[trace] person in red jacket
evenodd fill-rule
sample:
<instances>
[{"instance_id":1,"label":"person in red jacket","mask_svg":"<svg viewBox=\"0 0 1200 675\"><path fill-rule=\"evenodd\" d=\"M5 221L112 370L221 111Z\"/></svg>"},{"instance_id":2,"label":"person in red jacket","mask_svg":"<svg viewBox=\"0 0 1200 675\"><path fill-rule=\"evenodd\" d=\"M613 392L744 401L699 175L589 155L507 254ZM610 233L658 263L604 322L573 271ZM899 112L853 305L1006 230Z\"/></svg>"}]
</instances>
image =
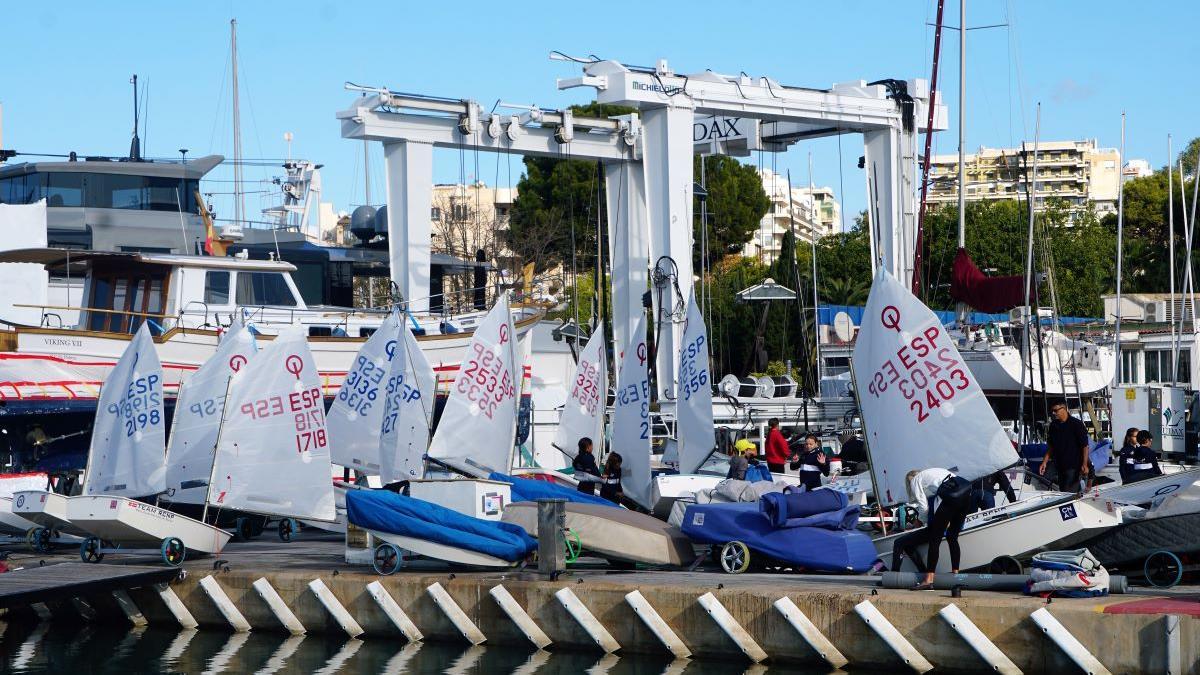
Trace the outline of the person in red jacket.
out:
<instances>
[{"instance_id":1,"label":"person in red jacket","mask_svg":"<svg viewBox=\"0 0 1200 675\"><path fill-rule=\"evenodd\" d=\"M768 468L771 473L777 473L781 474L785 472L785 465L790 457L790 449L787 441L779 428L780 420L776 418L771 418L768 423L769 427L765 445L765 455Z\"/></svg>"}]
</instances>

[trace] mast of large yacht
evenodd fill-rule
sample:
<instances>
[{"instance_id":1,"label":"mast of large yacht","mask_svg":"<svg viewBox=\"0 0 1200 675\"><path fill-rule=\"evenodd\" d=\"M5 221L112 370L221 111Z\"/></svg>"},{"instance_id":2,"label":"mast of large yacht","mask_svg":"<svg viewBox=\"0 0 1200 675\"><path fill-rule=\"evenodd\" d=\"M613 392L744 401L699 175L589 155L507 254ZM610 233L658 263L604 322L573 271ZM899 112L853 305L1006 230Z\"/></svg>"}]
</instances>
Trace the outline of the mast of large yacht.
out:
<instances>
[{"instance_id":1,"label":"mast of large yacht","mask_svg":"<svg viewBox=\"0 0 1200 675\"><path fill-rule=\"evenodd\" d=\"M958 153L958 248L965 248L965 192L966 188L965 173L965 68L966 47L965 42L966 29L965 8L966 0L960 0L960 20L959 24L960 50L959 96Z\"/></svg>"},{"instance_id":2,"label":"mast of large yacht","mask_svg":"<svg viewBox=\"0 0 1200 675\"><path fill-rule=\"evenodd\" d=\"M236 19L231 19L230 23L231 35L232 125L233 142L234 198L234 221L239 225L244 223L245 213L245 202L243 189L242 162L242 149L240 128L238 67L236 25Z\"/></svg>"},{"instance_id":3,"label":"mast of large yacht","mask_svg":"<svg viewBox=\"0 0 1200 675\"><path fill-rule=\"evenodd\" d=\"M1122 379L1121 343L1122 291L1123 249L1123 216L1124 182L1125 130L1125 115L1123 111L1121 125L1121 142L1118 169L1119 186L1118 205L1116 284L1115 346L1114 350L1116 366L1116 382L1120 383Z\"/></svg>"},{"instance_id":4,"label":"mast of large yacht","mask_svg":"<svg viewBox=\"0 0 1200 675\"><path fill-rule=\"evenodd\" d=\"M1172 366L1171 383L1175 385L1179 380L1179 341L1176 329L1175 294L1175 259L1174 236L1173 181L1174 168L1172 166L1172 137L1168 133L1167 142L1168 160L1167 164L1168 178L1168 241L1169 283L1169 301L1171 305L1171 362ZM1182 300L1179 306L1183 307Z\"/></svg>"},{"instance_id":5,"label":"mast of large yacht","mask_svg":"<svg viewBox=\"0 0 1200 675\"><path fill-rule=\"evenodd\" d=\"M812 261L813 285L813 302L815 349L817 372L817 389L818 395L820 390L820 382L823 376L823 366L820 339L819 320L819 303L818 274L816 241L817 235L817 218L815 203L811 150L808 155L808 172L809 192L808 196L810 208L810 241ZM791 198L790 176L789 178L789 201Z\"/></svg>"},{"instance_id":6,"label":"mast of large yacht","mask_svg":"<svg viewBox=\"0 0 1200 675\"><path fill-rule=\"evenodd\" d=\"M1021 353L1021 383L1017 422L1020 426L1018 433L1021 442L1027 440L1024 433L1028 427L1025 423L1026 373L1030 376L1030 388L1032 387L1031 356L1031 340L1029 318L1032 313L1031 302L1031 282L1033 277L1035 218L1035 209L1037 189L1037 174L1040 140L1040 102L1037 107L1035 126L1034 148L1031 180L1027 199L1029 207L1028 237L1024 284L1024 302L1026 317L1025 327L1022 332Z\"/></svg>"}]
</instances>

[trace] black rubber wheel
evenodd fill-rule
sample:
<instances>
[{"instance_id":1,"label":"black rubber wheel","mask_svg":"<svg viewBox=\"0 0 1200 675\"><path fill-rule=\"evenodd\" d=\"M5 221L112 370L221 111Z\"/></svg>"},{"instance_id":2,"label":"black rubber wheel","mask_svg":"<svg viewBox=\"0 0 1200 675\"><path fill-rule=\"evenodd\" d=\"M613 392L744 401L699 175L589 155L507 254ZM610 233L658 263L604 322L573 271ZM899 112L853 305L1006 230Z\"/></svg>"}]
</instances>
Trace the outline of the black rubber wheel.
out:
<instances>
[{"instance_id":1,"label":"black rubber wheel","mask_svg":"<svg viewBox=\"0 0 1200 675\"><path fill-rule=\"evenodd\" d=\"M169 566L176 567L182 564L186 557L186 550L182 540L176 537L171 537L163 539L160 549L163 561Z\"/></svg>"},{"instance_id":2,"label":"black rubber wheel","mask_svg":"<svg viewBox=\"0 0 1200 675\"><path fill-rule=\"evenodd\" d=\"M105 554L101 552L102 544L100 539L96 537L90 537L81 543L80 552L81 559L87 563L99 563L103 558Z\"/></svg>"},{"instance_id":3,"label":"black rubber wheel","mask_svg":"<svg viewBox=\"0 0 1200 675\"><path fill-rule=\"evenodd\" d=\"M378 574L386 576L393 574L403 566L403 559L401 553L397 547L389 543L381 543L375 549L372 563L373 567Z\"/></svg>"},{"instance_id":4,"label":"black rubber wheel","mask_svg":"<svg viewBox=\"0 0 1200 675\"><path fill-rule=\"evenodd\" d=\"M41 527L36 530L35 538L33 543L35 551L41 553L50 553L54 550L51 541L53 534L49 528Z\"/></svg>"},{"instance_id":5,"label":"black rubber wheel","mask_svg":"<svg viewBox=\"0 0 1200 675\"><path fill-rule=\"evenodd\" d=\"M1180 559L1173 552L1161 550L1151 554L1146 558L1143 569L1146 579L1152 586L1160 588L1169 588L1175 586L1182 580L1183 572L1183 565Z\"/></svg>"},{"instance_id":6,"label":"black rubber wheel","mask_svg":"<svg viewBox=\"0 0 1200 675\"><path fill-rule=\"evenodd\" d=\"M722 568L726 573L733 574L740 574L745 572L749 568L751 559L751 554L747 545L739 541L734 541L726 543L722 546L719 556L719 561Z\"/></svg>"},{"instance_id":7,"label":"black rubber wheel","mask_svg":"<svg viewBox=\"0 0 1200 675\"><path fill-rule=\"evenodd\" d=\"M262 517L254 517L248 519L250 523L250 530L252 538L260 536L263 534L266 519Z\"/></svg>"},{"instance_id":8,"label":"black rubber wheel","mask_svg":"<svg viewBox=\"0 0 1200 675\"><path fill-rule=\"evenodd\" d=\"M235 523L235 539L240 542L250 541L254 537L253 526L249 517L238 517Z\"/></svg>"},{"instance_id":9,"label":"black rubber wheel","mask_svg":"<svg viewBox=\"0 0 1200 675\"><path fill-rule=\"evenodd\" d=\"M297 521L292 518L283 518L278 525L278 535L280 540L284 542L290 542L299 529Z\"/></svg>"},{"instance_id":10,"label":"black rubber wheel","mask_svg":"<svg viewBox=\"0 0 1200 675\"><path fill-rule=\"evenodd\" d=\"M1004 574L1019 575L1023 573L1023 566L1016 558L1006 555L996 556L987 568L990 574Z\"/></svg>"}]
</instances>

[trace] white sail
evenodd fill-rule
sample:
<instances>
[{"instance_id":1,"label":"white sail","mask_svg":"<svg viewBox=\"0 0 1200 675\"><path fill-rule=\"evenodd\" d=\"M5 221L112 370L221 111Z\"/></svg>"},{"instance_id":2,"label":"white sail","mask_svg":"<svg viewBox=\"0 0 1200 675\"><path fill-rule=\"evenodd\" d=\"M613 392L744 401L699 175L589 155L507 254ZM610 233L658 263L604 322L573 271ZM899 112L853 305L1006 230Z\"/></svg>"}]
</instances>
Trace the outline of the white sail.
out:
<instances>
[{"instance_id":1,"label":"white sail","mask_svg":"<svg viewBox=\"0 0 1200 675\"><path fill-rule=\"evenodd\" d=\"M978 384L938 318L881 266L876 274L853 351L853 371L869 449L876 496L883 505L907 501L905 480L907 472L933 467L945 468L971 481L1016 463L1019 458Z\"/></svg>"},{"instance_id":2,"label":"white sail","mask_svg":"<svg viewBox=\"0 0 1200 675\"><path fill-rule=\"evenodd\" d=\"M162 390L163 372L147 324L143 323L116 365L105 380L100 393L90 445L83 494L141 497L159 494L165 490L165 421Z\"/></svg>"},{"instance_id":3,"label":"white sail","mask_svg":"<svg viewBox=\"0 0 1200 675\"><path fill-rule=\"evenodd\" d=\"M622 458L622 486L624 494L645 508L651 508L651 479L650 462L651 448L649 411L650 391L647 364L648 353L645 336L646 332L644 316L637 323L631 336L631 340L620 357L617 379L616 399L612 422L611 451L618 452Z\"/></svg>"},{"instance_id":4,"label":"white sail","mask_svg":"<svg viewBox=\"0 0 1200 675\"><path fill-rule=\"evenodd\" d=\"M710 370L708 337L704 320L693 293L689 301L679 358L677 398L677 436L679 444L679 470L681 474L695 473L710 455L715 445L712 399L712 380Z\"/></svg>"},{"instance_id":5,"label":"white sail","mask_svg":"<svg viewBox=\"0 0 1200 675\"><path fill-rule=\"evenodd\" d=\"M424 471L424 455L428 447L438 378L411 331L405 326L400 326L400 337L385 385L384 408L379 442L380 472L384 484L401 480L423 477Z\"/></svg>"},{"instance_id":6,"label":"white sail","mask_svg":"<svg viewBox=\"0 0 1200 675\"><path fill-rule=\"evenodd\" d=\"M602 322L593 333L579 356L576 371L570 386L553 443L555 447L573 460L578 450L578 441L583 437L591 438L596 449L602 447L603 440L607 391L607 370L604 329Z\"/></svg>"},{"instance_id":7,"label":"white sail","mask_svg":"<svg viewBox=\"0 0 1200 675\"><path fill-rule=\"evenodd\" d=\"M465 353L428 452L430 459L446 459L457 465L470 465L482 471L508 472L514 443L517 403L518 383L516 379L514 333L507 298L502 296L490 312L476 328Z\"/></svg>"},{"instance_id":8,"label":"white sail","mask_svg":"<svg viewBox=\"0 0 1200 675\"><path fill-rule=\"evenodd\" d=\"M321 381L302 329L298 327L283 331L232 377L225 405L224 419L217 447L208 502L217 507L312 520L333 521L336 515Z\"/></svg>"},{"instance_id":9,"label":"white sail","mask_svg":"<svg viewBox=\"0 0 1200 675\"><path fill-rule=\"evenodd\" d=\"M257 351L255 338L246 326L239 322L223 335L215 352L193 375L182 383L176 402L166 460L166 486L173 502L202 504L207 487L230 377L250 361Z\"/></svg>"},{"instance_id":10,"label":"white sail","mask_svg":"<svg viewBox=\"0 0 1200 675\"><path fill-rule=\"evenodd\" d=\"M333 463L373 475L381 473L380 446L380 430L384 414L385 384L398 349L401 320L399 312L392 312L360 349L340 388L338 393L328 412L328 431L332 440L331 455Z\"/></svg>"}]
</instances>

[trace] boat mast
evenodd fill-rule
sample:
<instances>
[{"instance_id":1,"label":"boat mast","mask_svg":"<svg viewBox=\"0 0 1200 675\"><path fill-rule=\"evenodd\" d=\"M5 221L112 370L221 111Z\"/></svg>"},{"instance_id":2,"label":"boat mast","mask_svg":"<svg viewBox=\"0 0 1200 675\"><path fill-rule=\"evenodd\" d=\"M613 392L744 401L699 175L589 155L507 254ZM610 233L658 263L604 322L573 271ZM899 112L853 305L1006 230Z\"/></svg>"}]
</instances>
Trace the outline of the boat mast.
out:
<instances>
[{"instance_id":1,"label":"boat mast","mask_svg":"<svg viewBox=\"0 0 1200 675\"><path fill-rule=\"evenodd\" d=\"M1176 331L1175 296L1175 257L1174 238L1173 179L1174 169L1172 165L1172 136L1168 133L1167 142L1168 160L1167 164L1168 178L1168 234L1169 266L1169 297L1172 308L1171 313L1171 339L1172 349L1171 366L1172 370L1171 379L1172 384L1179 382L1179 335L1181 331ZM1183 307L1182 300L1178 306Z\"/></svg>"},{"instance_id":2,"label":"boat mast","mask_svg":"<svg viewBox=\"0 0 1200 675\"><path fill-rule=\"evenodd\" d=\"M819 322L819 306L818 273L816 241L817 235L817 221L815 205L814 186L812 176L812 155L810 150L808 154L809 202L811 208L810 215L810 240L812 261L813 287L813 308L817 385L816 391L820 392L820 383L823 376L823 368L820 339ZM791 199L790 178L789 179L789 200Z\"/></svg>"},{"instance_id":3,"label":"boat mast","mask_svg":"<svg viewBox=\"0 0 1200 675\"><path fill-rule=\"evenodd\" d=\"M923 228L927 207L927 196L931 163L933 125L938 93L937 87L945 0L938 0L935 27L930 94L922 170L921 192L914 257L914 273L911 291L920 298L921 268L923 256Z\"/></svg>"},{"instance_id":4,"label":"boat mast","mask_svg":"<svg viewBox=\"0 0 1200 675\"><path fill-rule=\"evenodd\" d=\"M242 148L240 130L238 67L236 28L236 19L231 19L230 24L231 36L232 98L233 167L234 171L234 220L239 225L244 223L245 215L245 199L243 190L242 161Z\"/></svg>"},{"instance_id":5,"label":"boat mast","mask_svg":"<svg viewBox=\"0 0 1200 675\"><path fill-rule=\"evenodd\" d=\"M965 8L966 0L960 0L960 20L959 24L960 50L959 94L958 165L958 248L965 248L965 164L965 62L966 50L965 39L966 29Z\"/></svg>"},{"instance_id":6,"label":"boat mast","mask_svg":"<svg viewBox=\"0 0 1200 675\"><path fill-rule=\"evenodd\" d=\"M1037 107L1035 127L1034 150L1031 180L1028 194L1029 214L1027 254L1024 282L1025 320L1023 335L1021 361L1021 384L1017 422L1021 425L1019 432L1019 440L1027 440L1025 418L1026 383L1025 378L1027 371L1030 376L1030 385L1032 385L1031 358L1031 334L1030 317L1032 313L1031 302L1031 283L1033 279L1033 253L1035 222L1035 211L1034 206L1036 202L1038 156L1040 140L1040 102Z\"/></svg>"},{"instance_id":7,"label":"boat mast","mask_svg":"<svg viewBox=\"0 0 1200 675\"><path fill-rule=\"evenodd\" d=\"M1123 168L1125 151L1125 113L1122 111L1121 128L1121 144L1118 164L1119 180L1118 215L1117 235L1116 290L1115 341L1116 382L1120 383L1122 379L1121 343L1122 289L1123 255L1123 212L1124 190L1124 172Z\"/></svg>"}]
</instances>

